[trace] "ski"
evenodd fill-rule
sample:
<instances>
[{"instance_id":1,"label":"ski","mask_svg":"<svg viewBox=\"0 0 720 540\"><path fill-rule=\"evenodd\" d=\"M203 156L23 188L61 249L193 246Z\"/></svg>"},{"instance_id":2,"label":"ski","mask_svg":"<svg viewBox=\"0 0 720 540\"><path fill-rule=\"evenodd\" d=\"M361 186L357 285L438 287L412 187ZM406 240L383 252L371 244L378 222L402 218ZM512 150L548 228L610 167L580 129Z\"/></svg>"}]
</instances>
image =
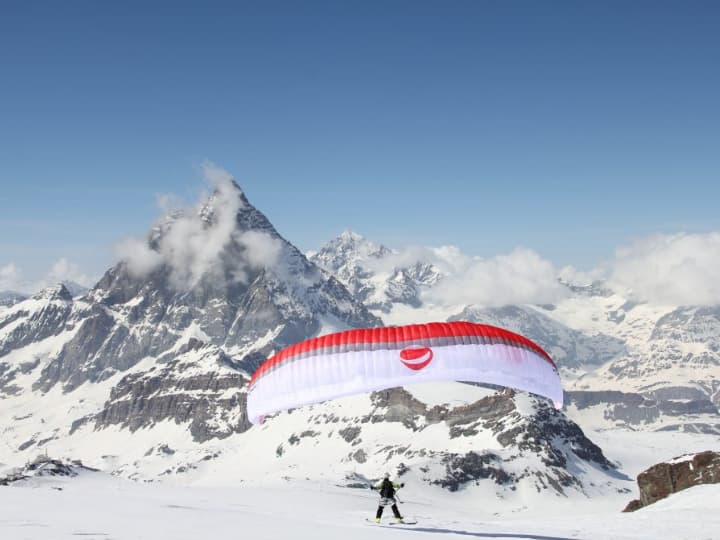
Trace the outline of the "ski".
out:
<instances>
[{"instance_id":1,"label":"ski","mask_svg":"<svg viewBox=\"0 0 720 540\"><path fill-rule=\"evenodd\" d=\"M369 518L365 518L366 522L374 525L383 526L414 525L418 522L414 520L403 520L401 523L394 519L391 521L381 522L377 522L373 519Z\"/></svg>"}]
</instances>

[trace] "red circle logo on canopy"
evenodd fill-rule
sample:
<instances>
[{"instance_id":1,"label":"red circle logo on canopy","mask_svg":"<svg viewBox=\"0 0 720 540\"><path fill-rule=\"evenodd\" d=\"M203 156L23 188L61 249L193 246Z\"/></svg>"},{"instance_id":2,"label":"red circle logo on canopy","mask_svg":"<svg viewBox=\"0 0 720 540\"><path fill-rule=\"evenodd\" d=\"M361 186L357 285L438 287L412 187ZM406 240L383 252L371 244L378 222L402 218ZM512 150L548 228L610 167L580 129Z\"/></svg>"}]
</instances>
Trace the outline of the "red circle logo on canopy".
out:
<instances>
[{"instance_id":1,"label":"red circle logo on canopy","mask_svg":"<svg viewBox=\"0 0 720 540\"><path fill-rule=\"evenodd\" d=\"M421 370L427 366L433 359L433 352L429 347L415 346L411 346L400 351L401 362L410 369L417 371Z\"/></svg>"}]
</instances>

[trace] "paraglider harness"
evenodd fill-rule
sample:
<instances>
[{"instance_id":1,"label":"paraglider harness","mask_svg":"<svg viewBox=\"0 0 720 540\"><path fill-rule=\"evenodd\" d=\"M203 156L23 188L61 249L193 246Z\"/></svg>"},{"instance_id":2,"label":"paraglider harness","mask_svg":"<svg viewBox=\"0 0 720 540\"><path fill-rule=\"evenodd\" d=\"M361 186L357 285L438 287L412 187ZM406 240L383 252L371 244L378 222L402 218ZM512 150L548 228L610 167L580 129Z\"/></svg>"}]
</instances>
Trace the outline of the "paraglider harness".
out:
<instances>
[{"instance_id":1,"label":"paraglider harness","mask_svg":"<svg viewBox=\"0 0 720 540\"><path fill-rule=\"evenodd\" d=\"M388 479L383 479L382 483L378 486L371 486L371 489L380 491L380 497L379 506L385 507L387 506L391 506L396 503L402 503L402 502L397 495L397 490L404 486L404 483L399 484L395 484Z\"/></svg>"}]
</instances>

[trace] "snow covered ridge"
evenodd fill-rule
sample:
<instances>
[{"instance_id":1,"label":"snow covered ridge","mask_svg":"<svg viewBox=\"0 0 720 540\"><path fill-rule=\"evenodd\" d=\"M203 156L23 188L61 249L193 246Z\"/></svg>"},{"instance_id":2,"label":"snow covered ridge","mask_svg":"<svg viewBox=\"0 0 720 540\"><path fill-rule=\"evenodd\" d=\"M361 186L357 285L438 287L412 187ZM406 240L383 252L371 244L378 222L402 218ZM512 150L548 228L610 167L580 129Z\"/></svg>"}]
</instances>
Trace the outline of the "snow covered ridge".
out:
<instances>
[{"instance_id":1,"label":"snow covered ridge","mask_svg":"<svg viewBox=\"0 0 720 540\"><path fill-rule=\"evenodd\" d=\"M25 294L13 291L0 291L0 310L4 307L9 307L15 304L28 298Z\"/></svg>"},{"instance_id":2,"label":"snow covered ridge","mask_svg":"<svg viewBox=\"0 0 720 540\"><path fill-rule=\"evenodd\" d=\"M383 245L378 245L351 231L345 231L337 238L329 242L310 256L310 260L333 275L346 286L351 293L376 313L386 315L398 304L418 308L423 304L420 296L423 289L436 283L443 275L440 269L431 264L418 261L411 262L395 260L398 254Z\"/></svg>"},{"instance_id":3,"label":"snow covered ridge","mask_svg":"<svg viewBox=\"0 0 720 540\"><path fill-rule=\"evenodd\" d=\"M348 328L380 325L379 321L334 278L320 269L277 233L268 219L249 203L237 185L231 182L193 210L177 212L155 225L140 250L109 270L86 295L76 298L62 285L0 311L0 426L5 444L0 451L18 453L14 460L26 460L26 455L64 440L116 429L132 434L170 422L183 431L190 426L190 445L243 432L250 426L245 419L244 384L258 364L277 349L318 334ZM173 253L180 232L192 236L188 244L202 244L200 251ZM178 275L179 262L193 263L192 274Z\"/></svg>"},{"instance_id":4,"label":"snow covered ridge","mask_svg":"<svg viewBox=\"0 0 720 540\"><path fill-rule=\"evenodd\" d=\"M246 383L255 368L276 350L322 333L394 322L403 315L420 322L441 312L425 304L422 291L444 279L443 270L425 261L408 261L386 271L385 248L360 248L361 238L348 234L339 245L350 247L315 254L330 261L339 278L307 258L275 230L232 181L196 208L174 213L154 226L148 237L128 246L128 257L109 270L90 291L78 298L61 286L0 310L0 461L20 465L45 449L53 455L80 458L86 463L128 478L198 479L207 473L239 482L266 481L270 477L317 478L325 476L333 481L355 472L371 478L386 467L421 485L442 490L489 489L508 497L527 489L592 497L595 493L626 491L628 483L582 431L619 424L652 431L676 426L712 432L717 424L718 379L712 310L633 305L598 288L572 292L563 304L507 307L453 306L439 320L461 317L521 332L537 342L557 360L572 396L568 414L548 412L544 403L526 395L456 397L478 389L461 383L449 387L430 386L431 390L395 390L278 414L263 426L251 429L245 410ZM343 258L358 263L348 270L354 281L343 284ZM379 271L365 273L364 257L380 260ZM667 341L684 355L662 356ZM446 388L445 402L432 395L433 389ZM653 408L627 394L664 404ZM589 393L623 391L622 397Z\"/></svg>"},{"instance_id":5,"label":"snow covered ridge","mask_svg":"<svg viewBox=\"0 0 720 540\"><path fill-rule=\"evenodd\" d=\"M41 455L23 466L15 469L0 477L0 486L7 486L12 484L21 483L32 478L43 477L74 477L87 472L97 472L97 470L83 465L81 461L77 460L61 460L55 459Z\"/></svg>"},{"instance_id":6,"label":"snow covered ridge","mask_svg":"<svg viewBox=\"0 0 720 540\"><path fill-rule=\"evenodd\" d=\"M166 421L186 425L193 439L200 443L213 439L223 439L234 433L240 433L250 428L245 411L246 398L245 389L248 377L243 368L217 346L205 345L194 337L176 350L159 358L155 366L147 370L132 370L117 381L100 410L75 420L70 428L69 435L85 426L92 426L96 430L118 426L133 433L140 429L149 428Z\"/></svg>"},{"instance_id":7,"label":"snow covered ridge","mask_svg":"<svg viewBox=\"0 0 720 540\"><path fill-rule=\"evenodd\" d=\"M449 301L441 302L433 291L452 275L460 255L451 249L427 248L398 252L370 241L355 233L345 232L312 255L311 259L333 274L387 324L441 320L465 320L504 327L528 337L543 347L561 367L565 388L571 392L569 413L586 425L602 429L617 427L650 430L673 430L720 434L720 309L716 306L671 306L632 302L611 290L601 282L580 286L559 279L558 284L566 291L555 304L530 305L526 304L489 307ZM432 269L420 274L414 273L417 268ZM406 281L393 278L400 275L410 278Z\"/></svg>"},{"instance_id":8,"label":"snow covered ridge","mask_svg":"<svg viewBox=\"0 0 720 540\"><path fill-rule=\"evenodd\" d=\"M314 451L333 457L323 466L330 469L328 475L339 474L332 469L351 470L350 483L355 483L357 474L371 479L380 471L389 469L404 478L454 491L483 484L505 498L519 489L548 490L562 496L578 493L589 496L625 489L626 480L605 457L601 449L586 437L580 428L544 400L513 392L492 393L476 401L461 406L428 405L403 388L372 393L367 407L367 396L302 409L270 419L260 428L266 440L278 440L275 450L277 471L292 477Z\"/></svg>"}]
</instances>

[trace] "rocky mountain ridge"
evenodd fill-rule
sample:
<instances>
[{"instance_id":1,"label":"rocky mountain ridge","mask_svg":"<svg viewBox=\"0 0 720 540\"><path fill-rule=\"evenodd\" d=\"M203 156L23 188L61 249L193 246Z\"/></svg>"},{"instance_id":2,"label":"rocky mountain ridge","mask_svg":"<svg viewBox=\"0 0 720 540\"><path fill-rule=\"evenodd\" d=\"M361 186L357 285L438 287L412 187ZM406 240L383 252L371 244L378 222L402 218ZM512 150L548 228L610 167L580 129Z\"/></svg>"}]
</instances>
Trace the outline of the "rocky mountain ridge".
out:
<instances>
[{"instance_id":1,"label":"rocky mountain ridge","mask_svg":"<svg viewBox=\"0 0 720 540\"><path fill-rule=\"evenodd\" d=\"M446 320L464 320L501 326L523 334L542 346L559 364L568 393L569 413L584 425L601 429L616 427L655 430L677 430L720 434L720 382L720 311L714 306L657 306L626 300L599 280L586 286L559 280L568 292L567 298L556 305L513 305L490 307L469 304L438 307L431 288L449 275L438 271L432 274L434 279L412 281L408 287L412 301L394 301L386 292L392 285L387 276L442 259L443 250L434 250L431 259L413 258L413 252L400 255L385 247L380 247L356 233L345 233L324 246L313 256L315 261L343 282L352 279L353 290L367 292L383 291L384 303L369 304L370 309L387 324L401 324L408 316L419 322L435 319L438 313L450 313ZM439 263L445 268L452 268L452 260L448 259L447 264ZM402 320L394 320L396 314L402 314Z\"/></svg>"},{"instance_id":2,"label":"rocky mountain ridge","mask_svg":"<svg viewBox=\"0 0 720 540\"><path fill-rule=\"evenodd\" d=\"M691 487L704 484L720 483L720 452L708 451L676 457L669 461L657 464L640 473L637 478L641 498L632 501L625 507L625 512L634 511L652 504L673 494Z\"/></svg>"},{"instance_id":3,"label":"rocky mountain ridge","mask_svg":"<svg viewBox=\"0 0 720 540\"><path fill-rule=\"evenodd\" d=\"M0 309L4 307L9 307L21 301L25 300L29 297L25 294L10 290L4 290L0 292Z\"/></svg>"},{"instance_id":4,"label":"rocky mountain ridge","mask_svg":"<svg viewBox=\"0 0 720 540\"><path fill-rule=\"evenodd\" d=\"M387 314L395 303L415 307L422 306L421 290L436 283L442 276L441 271L431 264L417 261L407 265L389 266L385 261L397 255L387 247L369 241L357 233L346 231L309 256L310 260L333 275L348 288L351 294L370 309L380 315Z\"/></svg>"},{"instance_id":5,"label":"rocky mountain ridge","mask_svg":"<svg viewBox=\"0 0 720 540\"><path fill-rule=\"evenodd\" d=\"M23 432L22 424L27 424L28 439L15 441L16 447L28 452L42 440L52 440L64 432L71 434L87 424L99 429L115 426L132 431L168 420L188 424L195 441L226 437L249 428L244 411L244 384L258 364L277 349L324 331L380 324L337 280L308 261L303 254L279 235L267 218L250 204L234 182L213 195L196 210L174 212L151 230L142 257L153 257L154 264L139 273L132 258L117 263L82 298L74 298L63 284L43 291L33 297L0 311L0 399L23 398L32 395L68 395L67 402L86 402L88 410L80 416L65 418L52 430L36 429L41 406L35 413L22 412L4 420L6 430ZM218 248L193 281L178 286L177 264L172 258L181 246L169 245L180 226L195 232L203 243L217 242ZM105 396L92 406L84 399L85 389L93 387Z\"/></svg>"},{"instance_id":6,"label":"rocky mountain ridge","mask_svg":"<svg viewBox=\"0 0 720 540\"><path fill-rule=\"evenodd\" d=\"M279 234L265 216L252 206L235 183L224 186L196 209L174 212L159 222L129 256L108 270L94 287L78 299L61 285L0 311L0 428L6 448L0 448L3 461L21 460L49 449L121 475L145 479L198 473L215 463L239 470L246 479L281 470L286 477L319 474L371 476L378 468L393 467L420 482L450 490L491 485L506 495L524 486L563 494L572 489L580 493L624 489L624 480L575 422L537 398L486 389L461 403L437 403L400 389L279 414L261 426L250 427L245 410L246 382L255 368L270 354L296 341L340 329L381 325L397 305L422 313L425 292L445 277L431 262L407 260L393 267L398 254L381 246L365 245L360 236L347 233L336 245L307 258ZM598 373L632 357L634 342L623 334L566 325L570 306L461 307L451 317L496 324L520 331L550 351L577 392ZM617 298L583 289L572 300L596 305L600 300L609 315L600 330L623 323L626 330L642 318L642 331L650 335L648 319L637 316L642 306L617 305ZM689 415L697 414L696 423L715 430L717 410L707 405L706 386L698 385L695 403L687 408L658 406L663 418L678 410L677 423L685 430ZM605 397L593 401L571 394L569 411L578 418L609 403ZM656 401L677 403L686 398L688 385L679 384L674 394L668 385L652 387ZM657 428L656 418L617 415L604 420ZM469 385L456 384L450 394L467 393ZM369 258L379 263L374 273L363 261ZM323 456L323 467L315 470L316 456Z\"/></svg>"},{"instance_id":7,"label":"rocky mountain ridge","mask_svg":"<svg viewBox=\"0 0 720 540\"><path fill-rule=\"evenodd\" d=\"M540 400L507 395L469 400L466 408L435 406L397 390L362 398L359 406L339 417L335 402L276 416L258 428L249 426L245 409L246 383L251 373L268 355L294 342L334 330L381 325L381 321L338 280L307 258L275 230L269 220L249 203L236 183L225 184L194 210L176 211L162 219L127 257L108 270L93 288L77 299L62 285L0 311L0 429L4 439L3 461L24 460L43 451L73 457L123 476L148 478L189 473L233 453L228 450L239 446L251 454L281 436L285 442L274 444L268 470L308 471L309 463L300 448L326 456L334 475L350 467L366 471L389 464L410 470L420 481L454 490L489 478L508 491L528 482L539 489L588 489L587 470L614 485L614 469L575 424ZM414 264L390 273L389 283L369 295L383 302L401 301L412 307L420 289L439 280L439 271L428 265ZM395 439L426 437L415 445L381 444L366 431L396 429ZM257 474L252 461L248 461L247 476ZM482 449L485 439L495 450ZM384 248L367 251L382 255Z\"/></svg>"},{"instance_id":8,"label":"rocky mountain ridge","mask_svg":"<svg viewBox=\"0 0 720 540\"><path fill-rule=\"evenodd\" d=\"M305 408L272 418L262 429L268 445L275 438L278 473L292 476L305 469L301 464L313 453L320 453L327 458L325 467L349 471L346 485L362 487L379 470L391 470L393 475L452 491L483 485L500 496L511 497L519 490L550 491L560 496L567 496L572 492L587 495L627 490L628 481L604 455L601 449L589 440L578 426L545 400L509 391L498 392L477 388L478 394L463 405L429 402L419 389L398 388ZM436 390L438 395L462 392L463 382Z\"/></svg>"}]
</instances>

